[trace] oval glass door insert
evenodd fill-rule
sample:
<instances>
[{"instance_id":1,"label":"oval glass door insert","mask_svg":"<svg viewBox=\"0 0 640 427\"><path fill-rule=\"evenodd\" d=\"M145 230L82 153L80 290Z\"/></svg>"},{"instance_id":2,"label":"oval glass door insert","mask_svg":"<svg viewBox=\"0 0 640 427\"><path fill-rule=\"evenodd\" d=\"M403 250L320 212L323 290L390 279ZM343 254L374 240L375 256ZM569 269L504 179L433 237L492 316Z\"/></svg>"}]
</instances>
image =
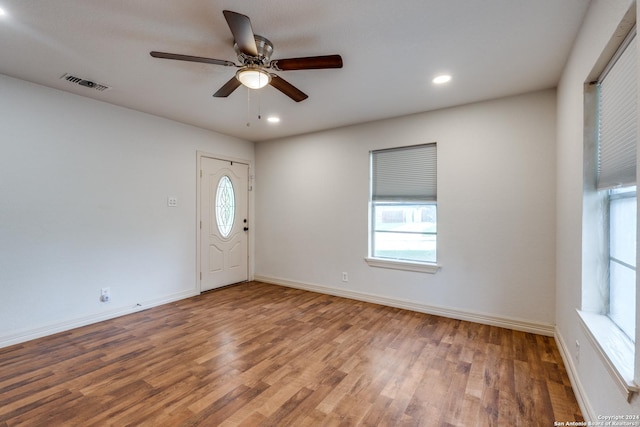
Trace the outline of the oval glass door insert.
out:
<instances>
[{"instance_id":1,"label":"oval glass door insert","mask_svg":"<svg viewBox=\"0 0 640 427\"><path fill-rule=\"evenodd\" d=\"M231 232L233 226L235 215L235 195L232 182L228 176L225 175L221 177L218 183L216 195L215 210L218 229L223 238L228 237Z\"/></svg>"}]
</instances>

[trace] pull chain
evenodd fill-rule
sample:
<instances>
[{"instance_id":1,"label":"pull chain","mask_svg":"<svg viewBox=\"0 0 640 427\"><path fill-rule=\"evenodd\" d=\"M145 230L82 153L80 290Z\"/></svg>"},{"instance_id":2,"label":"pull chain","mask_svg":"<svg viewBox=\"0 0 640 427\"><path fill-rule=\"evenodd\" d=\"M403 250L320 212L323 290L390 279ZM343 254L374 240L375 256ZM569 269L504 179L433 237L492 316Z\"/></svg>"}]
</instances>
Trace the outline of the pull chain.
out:
<instances>
[{"instance_id":1,"label":"pull chain","mask_svg":"<svg viewBox=\"0 0 640 427\"><path fill-rule=\"evenodd\" d=\"M258 120L261 120L261 90L258 90Z\"/></svg>"},{"instance_id":2,"label":"pull chain","mask_svg":"<svg viewBox=\"0 0 640 427\"><path fill-rule=\"evenodd\" d=\"M247 88L247 121L246 126L249 127L251 126L251 110L250 106L251 96L250 96L252 89ZM258 101L258 112L257 116L258 120L261 120L261 94L259 89L257 89L258 95L257 93Z\"/></svg>"},{"instance_id":3,"label":"pull chain","mask_svg":"<svg viewBox=\"0 0 640 427\"><path fill-rule=\"evenodd\" d=\"M251 89L247 88L247 121L246 126L249 127L250 127L250 95Z\"/></svg>"}]
</instances>

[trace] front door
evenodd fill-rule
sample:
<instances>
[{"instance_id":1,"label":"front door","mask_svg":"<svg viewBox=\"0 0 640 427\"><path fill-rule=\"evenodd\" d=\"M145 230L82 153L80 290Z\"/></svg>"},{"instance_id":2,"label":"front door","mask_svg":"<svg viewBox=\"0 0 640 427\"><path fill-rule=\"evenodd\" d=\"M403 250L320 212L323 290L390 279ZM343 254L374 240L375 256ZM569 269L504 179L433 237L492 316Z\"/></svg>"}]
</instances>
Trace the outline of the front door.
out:
<instances>
[{"instance_id":1,"label":"front door","mask_svg":"<svg viewBox=\"0 0 640 427\"><path fill-rule=\"evenodd\" d=\"M248 280L248 178L249 168L247 164L210 158L201 157L201 218L200 241L201 291L208 290Z\"/></svg>"}]
</instances>

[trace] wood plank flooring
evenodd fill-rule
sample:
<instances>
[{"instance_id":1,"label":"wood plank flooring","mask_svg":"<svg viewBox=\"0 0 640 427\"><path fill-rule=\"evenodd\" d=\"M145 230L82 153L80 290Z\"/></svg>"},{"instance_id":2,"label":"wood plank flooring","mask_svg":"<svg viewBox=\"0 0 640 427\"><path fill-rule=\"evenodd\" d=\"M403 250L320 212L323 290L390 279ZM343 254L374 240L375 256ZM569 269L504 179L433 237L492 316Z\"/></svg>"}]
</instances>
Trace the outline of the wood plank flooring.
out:
<instances>
[{"instance_id":1,"label":"wood plank flooring","mask_svg":"<svg viewBox=\"0 0 640 427\"><path fill-rule=\"evenodd\" d=\"M557 348L552 338L413 312L251 281L184 300L0 350L0 427L11 426L353 426L552 426L555 421L581 421L581 415Z\"/></svg>"}]
</instances>

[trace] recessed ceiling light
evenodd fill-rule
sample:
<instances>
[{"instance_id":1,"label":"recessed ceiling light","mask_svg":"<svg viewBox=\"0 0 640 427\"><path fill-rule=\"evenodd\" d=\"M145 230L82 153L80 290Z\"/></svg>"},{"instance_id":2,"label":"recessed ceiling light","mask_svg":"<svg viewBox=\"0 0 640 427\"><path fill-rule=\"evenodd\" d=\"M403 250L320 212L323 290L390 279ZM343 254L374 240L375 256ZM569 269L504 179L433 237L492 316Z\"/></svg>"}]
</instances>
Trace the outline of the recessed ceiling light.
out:
<instances>
[{"instance_id":1,"label":"recessed ceiling light","mask_svg":"<svg viewBox=\"0 0 640 427\"><path fill-rule=\"evenodd\" d=\"M431 81L435 84L441 84L449 82L451 80L451 76L449 75L438 75Z\"/></svg>"},{"instance_id":2,"label":"recessed ceiling light","mask_svg":"<svg viewBox=\"0 0 640 427\"><path fill-rule=\"evenodd\" d=\"M6 11L4 9L0 8L0 16L4 16L6 15Z\"/></svg>"},{"instance_id":3,"label":"recessed ceiling light","mask_svg":"<svg viewBox=\"0 0 640 427\"><path fill-rule=\"evenodd\" d=\"M278 123L280 122L280 118L275 116L271 116L267 118L267 121L271 123Z\"/></svg>"}]
</instances>

